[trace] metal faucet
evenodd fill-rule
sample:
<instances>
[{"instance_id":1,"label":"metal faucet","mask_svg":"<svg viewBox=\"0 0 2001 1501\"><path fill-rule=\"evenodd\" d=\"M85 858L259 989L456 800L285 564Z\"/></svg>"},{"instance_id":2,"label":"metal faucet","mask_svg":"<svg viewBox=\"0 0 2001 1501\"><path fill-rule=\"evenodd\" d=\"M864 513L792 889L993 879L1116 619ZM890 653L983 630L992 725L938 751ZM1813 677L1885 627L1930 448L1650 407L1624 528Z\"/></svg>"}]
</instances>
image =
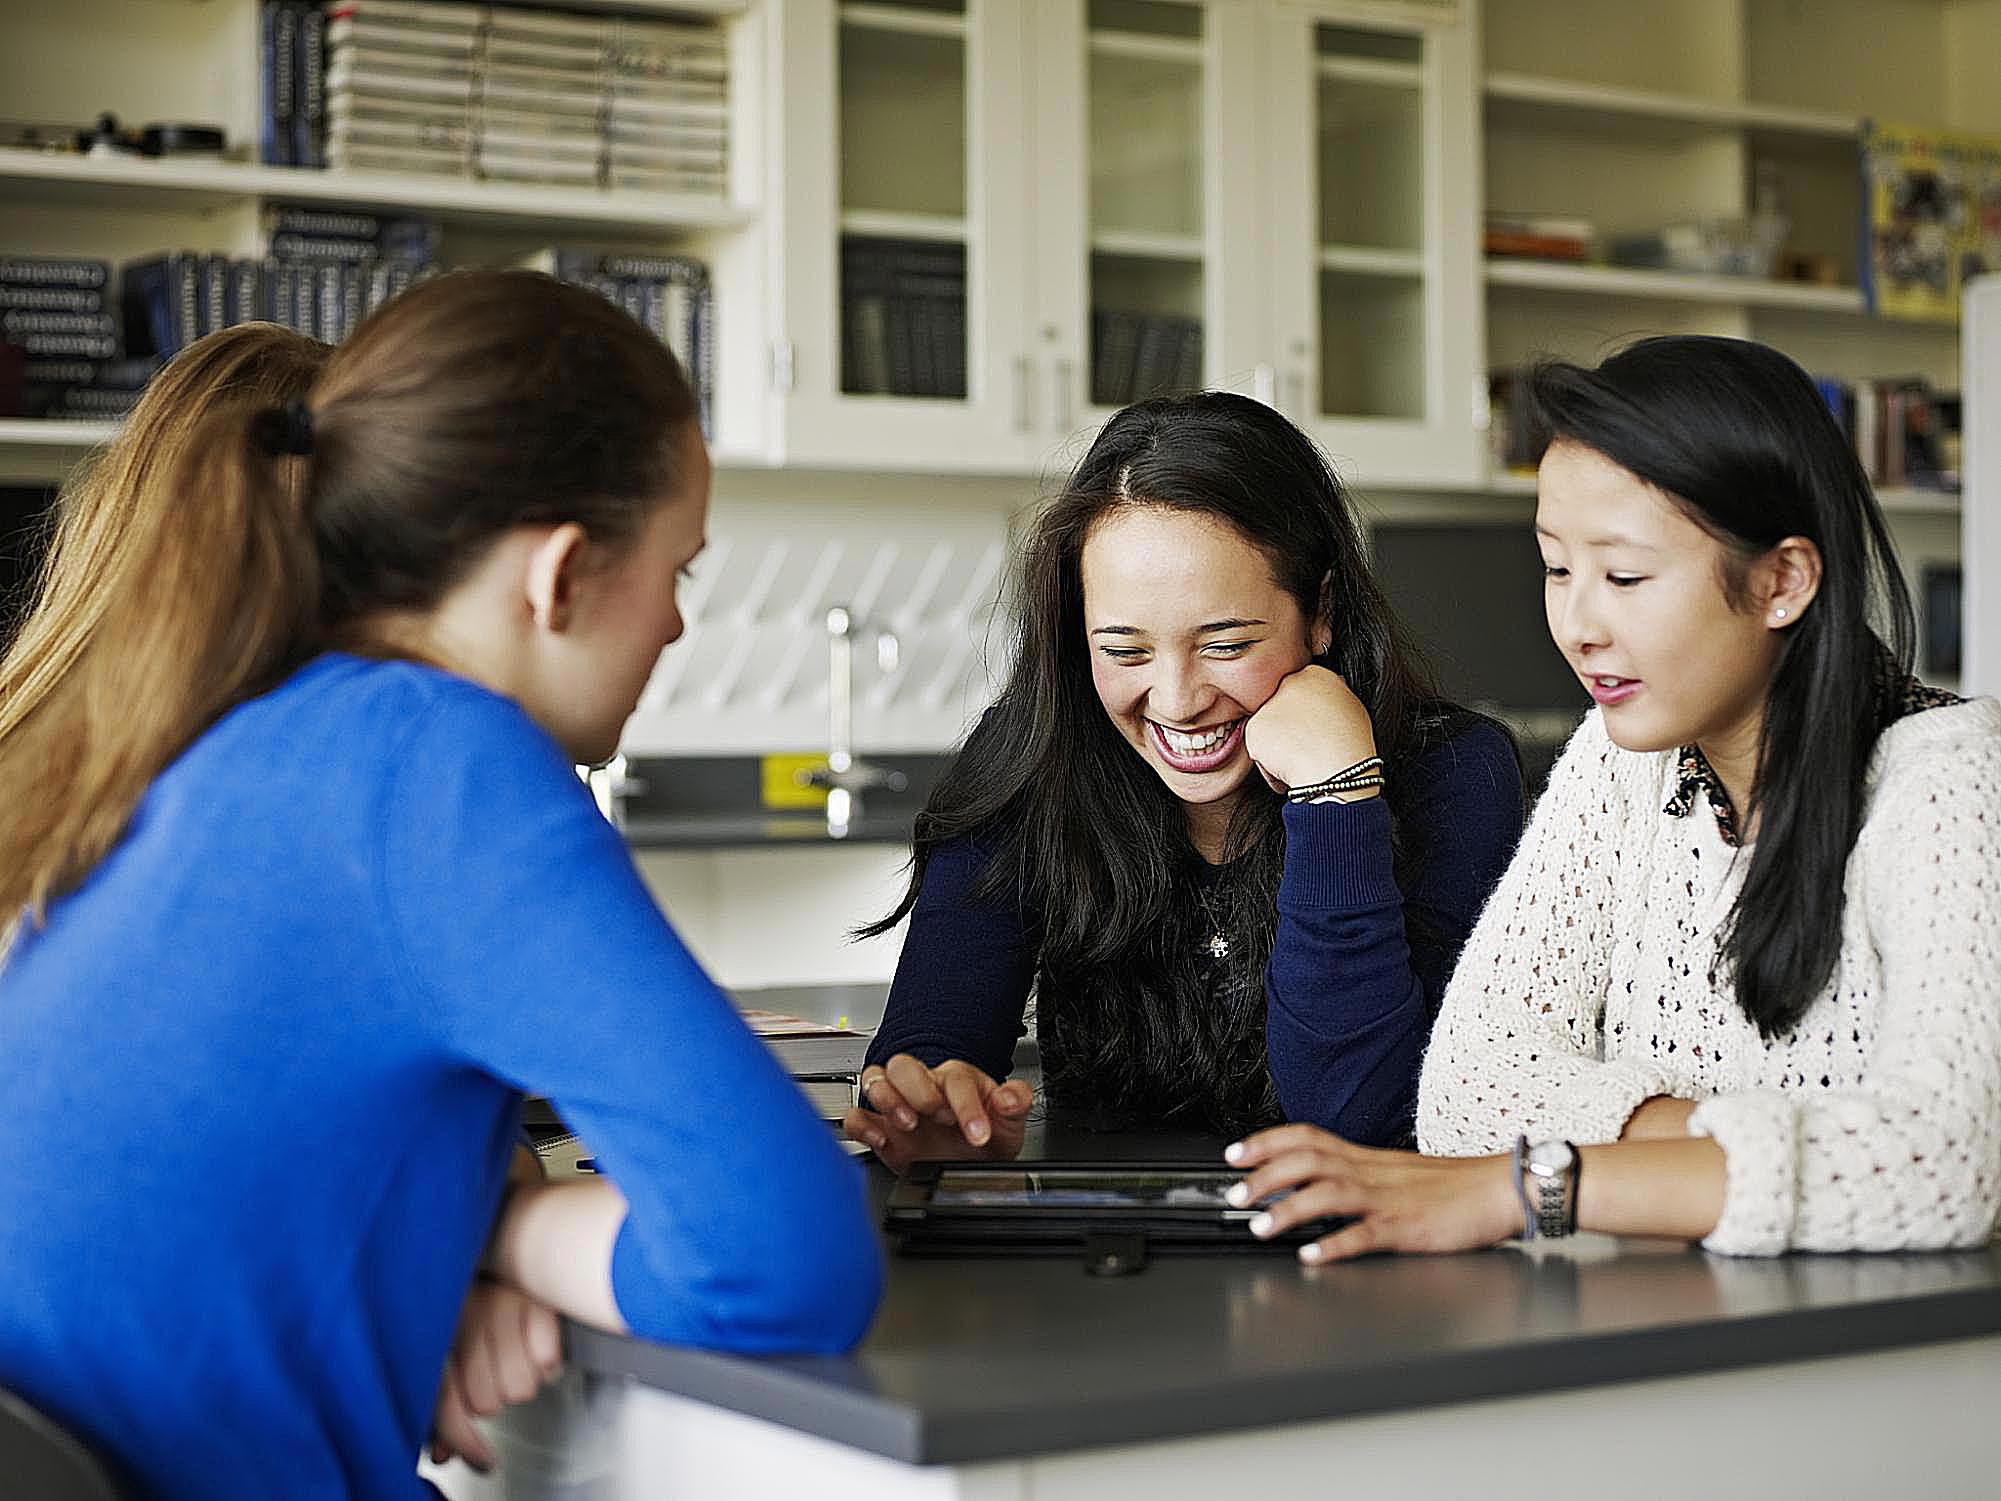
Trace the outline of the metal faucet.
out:
<instances>
[{"instance_id":1,"label":"metal faucet","mask_svg":"<svg viewBox=\"0 0 2001 1501\"><path fill-rule=\"evenodd\" d=\"M594 766L577 766L577 772L591 793L602 815L619 831L624 832L626 825L626 799L646 790L646 784L640 779L631 775L627 758L621 751L607 761Z\"/></svg>"},{"instance_id":2,"label":"metal faucet","mask_svg":"<svg viewBox=\"0 0 2001 1501\"><path fill-rule=\"evenodd\" d=\"M861 794L873 790L903 791L908 782L903 773L862 763L853 753L853 677L854 619L846 606L835 606L828 609L825 621L829 644L829 750L827 767L800 773L803 784L827 789L827 828L830 839L845 839L862 812ZM878 659L893 670L897 650L896 637L885 632L877 636Z\"/></svg>"}]
</instances>

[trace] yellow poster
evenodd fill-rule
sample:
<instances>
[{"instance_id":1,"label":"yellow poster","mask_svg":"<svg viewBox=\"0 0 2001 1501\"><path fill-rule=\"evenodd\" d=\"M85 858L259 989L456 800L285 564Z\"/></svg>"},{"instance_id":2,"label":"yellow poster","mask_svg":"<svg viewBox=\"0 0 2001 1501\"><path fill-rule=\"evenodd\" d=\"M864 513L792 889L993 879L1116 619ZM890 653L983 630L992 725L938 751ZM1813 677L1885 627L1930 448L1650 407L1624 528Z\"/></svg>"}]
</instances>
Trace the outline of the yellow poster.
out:
<instances>
[{"instance_id":1,"label":"yellow poster","mask_svg":"<svg viewBox=\"0 0 2001 1501\"><path fill-rule=\"evenodd\" d=\"M1958 321L1961 287L1974 276L2001 269L2001 140L1870 123L1864 127L1862 157L1866 252L1864 286L1870 310L1887 317L1944 322Z\"/></svg>"}]
</instances>

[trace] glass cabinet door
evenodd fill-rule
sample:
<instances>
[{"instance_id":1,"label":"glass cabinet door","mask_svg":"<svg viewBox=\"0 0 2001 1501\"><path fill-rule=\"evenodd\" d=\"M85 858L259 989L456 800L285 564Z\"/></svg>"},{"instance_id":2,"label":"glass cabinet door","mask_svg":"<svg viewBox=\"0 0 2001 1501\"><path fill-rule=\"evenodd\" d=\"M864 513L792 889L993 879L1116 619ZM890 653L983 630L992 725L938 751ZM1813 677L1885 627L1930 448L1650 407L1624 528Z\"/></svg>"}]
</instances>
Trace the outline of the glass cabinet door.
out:
<instances>
[{"instance_id":1,"label":"glass cabinet door","mask_svg":"<svg viewBox=\"0 0 2001 1501\"><path fill-rule=\"evenodd\" d=\"M778 445L786 461L939 469L1020 468L1029 421L1021 75L1024 17L1013 0L785 0L783 160L774 164L774 196L783 200L784 329L774 349L783 421Z\"/></svg>"},{"instance_id":2,"label":"glass cabinet door","mask_svg":"<svg viewBox=\"0 0 2001 1501\"><path fill-rule=\"evenodd\" d=\"M1204 7L1162 0L1088 0L1086 36L1088 231L1088 402L1093 408L1114 409L1146 396L1191 391L1204 385L1205 292L1208 275L1205 150L1207 74Z\"/></svg>"},{"instance_id":3,"label":"glass cabinet door","mask_svg":"<svg viewBox=\"0 0 2001 1501\"><path fill-rule=\"evenodd\" d=\"M1324 8L1280 13L1270 58L1281 84L1274 102L1306 202L1274 206L1291 227L1276 237L1288 260L1275 277L1273 399L1362 481L1469 483L1478 479L1476 379L1481 363L1477 308L1470 17L1449 26L1397 30L1359 27Z\"/></svg>"},{"instance_id":4,"label":"glass cabinet door","mask_svg":"<svg viewBox=\"0 0 2001 1501\"><path fill-rule=\"evenodd\" d=\"M1259 6L1240 0L1037 0L1030 49L1031 112L1035 120L1033 285L1043 357L1037 371L1050 396L1039 433L1069 459L1113 410L1145 396L1191 391L1231 380L1234 342L1263 317L1264 288L1240 245L1256 243L1237 200L1256 191L1248 171L1234 185L1219 168L1221 160L1256 156L1255 84L1238 84L1256 72Z\"/></svg>"}]
</instances>

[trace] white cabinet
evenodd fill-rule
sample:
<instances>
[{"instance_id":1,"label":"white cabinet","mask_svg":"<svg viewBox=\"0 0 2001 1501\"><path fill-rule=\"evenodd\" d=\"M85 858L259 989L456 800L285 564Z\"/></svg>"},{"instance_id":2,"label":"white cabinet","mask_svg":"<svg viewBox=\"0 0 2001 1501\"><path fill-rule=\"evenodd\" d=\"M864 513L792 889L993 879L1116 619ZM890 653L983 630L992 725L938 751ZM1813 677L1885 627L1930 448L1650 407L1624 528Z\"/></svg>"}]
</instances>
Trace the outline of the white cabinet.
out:
<instances>
[{"instance_id":1,"label":"white cabinet","mask_svg":"<svg viewBox=\"0 0 2001 1501\"><path fill-rule=\"evenodd\" d=\"M1027 261L1024 12L1017 0L899 0L845 4L830 0L768 0L772 24L768 235L773 322L769 456L778 463L811 466L1014 472L1027 467L1033 402Z\"/></svg>"},{"instance_id":2,"label":"white cabinet","mask_svg":"<svg viewBox=\"0 0 2001 1501\"><path fill-rule=\"evenodd\" d=\"M1263 92L1268 115L1260 161L1266 184L1259 211L1266 217L1270 321L1263 348L1272 399L1332 454L1343 473L1367 483L1466 486L1484 474L1484 359L1477 292L1479 213L1474 99L1475 19L1471 7L1280 3L1267 21Z\"/></svg>"},{"instance_id":3,"label":"white cabinet","mask_svg":"<svg viewBox=\"0 0 2001 1501\"><path fill-rule=\"evenodd\" d=\"M1151 393L1223 386L1271 400L1312 431L1352 475L1372 483L1470 484L1481 475L1475 157L1472 17L1459 7L1250 0L773 0L775 151L767 179L775 297L771 453L783 463L941 470L1061 470L1116 407ZM942 379L941 341L962 341L963 388ZM948 305L955 265L966 289L956 315Z\"/></svg>"}]
</instances>

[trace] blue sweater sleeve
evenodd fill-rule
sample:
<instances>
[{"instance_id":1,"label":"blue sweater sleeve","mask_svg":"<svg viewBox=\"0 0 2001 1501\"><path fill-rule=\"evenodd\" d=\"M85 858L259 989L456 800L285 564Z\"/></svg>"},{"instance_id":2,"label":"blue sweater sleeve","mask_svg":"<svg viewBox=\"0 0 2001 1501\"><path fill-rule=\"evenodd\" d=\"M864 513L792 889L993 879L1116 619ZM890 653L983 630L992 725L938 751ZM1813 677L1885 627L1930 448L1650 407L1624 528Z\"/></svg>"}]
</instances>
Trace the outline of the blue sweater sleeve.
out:
<instances>
[{"instance_id":1,"label":"blue sweater sleeve","mask_svg":"<svg viewBox=\"0 0 2001 1501\"><path fill-rule=\"evenodd\" d=\"M959 840L938 846L926 868L880 1026L870 1046L867 1061L879 1064L898 1053L909 1053L931 1066L953 1058L970 1062L997 1080L1011 1073L1014 1046L1023 1032L1025 1008L1035 969L1037 947L1028 923L1014 904L977 898L973 890L985 870L990 855L974 840Z\"/></svg>"},{"instance_id":2,"label":"blue sweater sleeve","mask_svg":"<svg viewBox=\"0 0 2001 1501\"><path fill-rule=\"evenodd\" d=\"M1284 811L1287 845L1279 895L1278 931L1267 974L1267 1039L1270 1068L1287 1118L1315 1123L1361 1145L1402 1146L1411 1138L1417 1078L1425 1043L1453 965L1487 895L1506 866L1522 824L1522 784L1512 750L1499 732L1481 723L1438 748L1410 769L1418 791L1403 833L1419 872L1405 893L1393 877L1389 810L1383 799L1289 806Z\"/></svg>"},{"instance_id":3,"label":"blue sweater sleeve","mask_svg":"<svg viewBox=\"0 0 2001 1501\"><path fill-rule=\"evenodd\" d=\"M589 1145L630 1205L613 1253L612 1286L621 1315L643 1337L737 1352L833 1352L849 1348L867 1327L881 1288L880 1252L855 1166L661 915L623 847L551 740L512 704L464 684L445 684L414 731L387 809L381 880L386 923L401 952L412 999L448 1054L519 1089L548 1095Z\"/></svg>"}]
</instances>

